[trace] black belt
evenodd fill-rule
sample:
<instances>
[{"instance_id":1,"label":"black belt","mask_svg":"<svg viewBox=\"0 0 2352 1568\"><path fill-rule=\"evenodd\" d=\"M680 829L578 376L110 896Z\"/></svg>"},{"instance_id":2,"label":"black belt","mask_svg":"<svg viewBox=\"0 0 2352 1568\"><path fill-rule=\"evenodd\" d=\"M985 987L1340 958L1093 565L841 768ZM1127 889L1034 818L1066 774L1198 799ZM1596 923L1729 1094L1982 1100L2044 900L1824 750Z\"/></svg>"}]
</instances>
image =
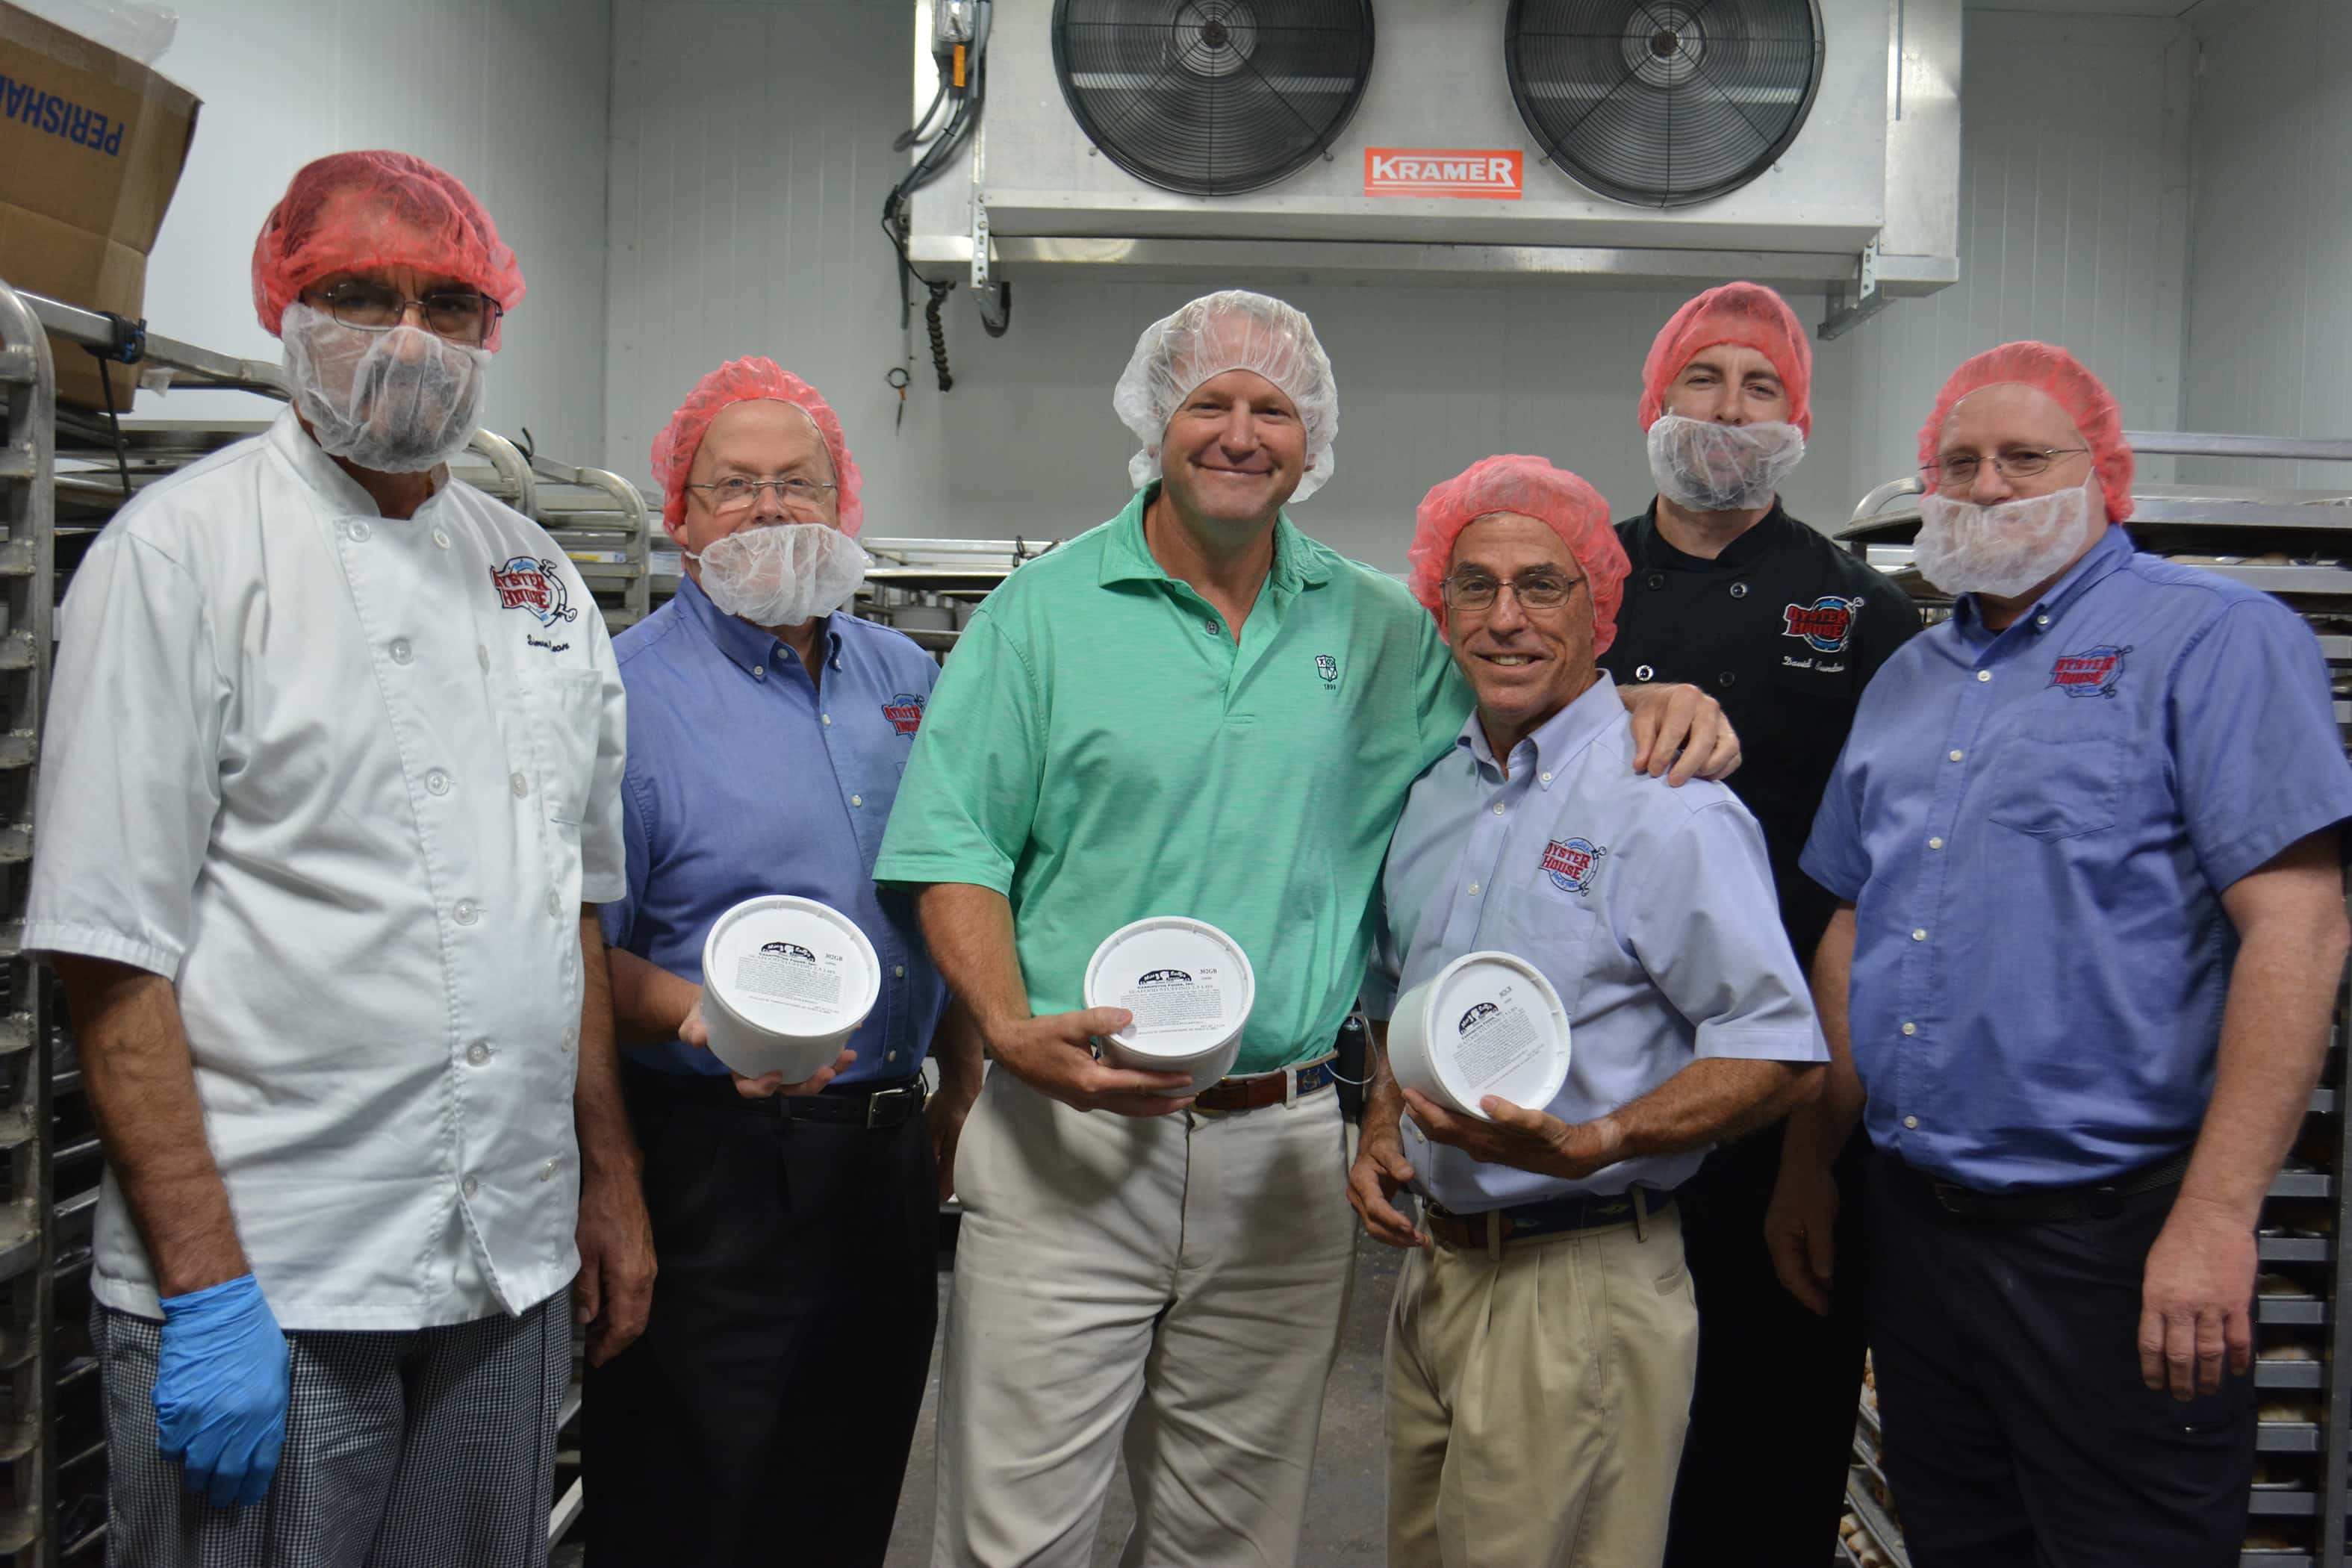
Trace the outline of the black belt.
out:
<instances>
[{"instance_id":1,"label":"black belt","mask_svg":"<svg viewBox=\"0 0 2352 1568\"><path fill-rule=\"evenodd\" d=\"M1961 1217L2016 1223L2050 1222L2113 1217L2122 1212L2125 1199L2179 1184L2189 1168L2191 1152L2184 1152L2107 1183L2000 1194L1989 1193L1929 1177L1895 1157L1888 1163L1925 1190L1930 1198L1948 1214Z\"/></svg>"},{"instance_id":2,"label":"black belt","mask_svg":"<svg viewBox=\"0 0 2352 1568\"><path fill-rule=\"evenodd\" d=\"M1641 1217L1662 1211L1671 1200L1671 1194L1636 1187L1620 1194L1575 1194L1470 1215L1456 1215L1432 1202L1425 1203L1423 1218L1433 1237L1457 1250L1482 1249L1535 1237L1611 1227L1635 1222L1639 1203Z\"/></svg>"},{"instance_id":3,"label":"black belt","mask_svg":"<svg viewBox=\"0 0 2352 1568\"><path fill-rule=\"evenodd\" d=\"M783 1119L879 1129L897 1127L922 1114L928 1092L924 1080L919 1076L908 1079L829 1088L814 1096L773 1097Z\"/></svg>"}]
</instances>

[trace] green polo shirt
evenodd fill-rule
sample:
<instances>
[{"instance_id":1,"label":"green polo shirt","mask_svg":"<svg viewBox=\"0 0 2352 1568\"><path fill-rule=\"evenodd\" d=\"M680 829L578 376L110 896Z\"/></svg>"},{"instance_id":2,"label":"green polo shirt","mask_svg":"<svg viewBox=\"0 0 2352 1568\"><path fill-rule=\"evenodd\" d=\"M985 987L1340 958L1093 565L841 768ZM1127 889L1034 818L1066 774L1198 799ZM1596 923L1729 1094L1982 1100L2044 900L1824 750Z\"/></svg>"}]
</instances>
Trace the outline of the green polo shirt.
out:
<instances>
[{"instance_id":1,"label":"green polo shirt","mask_svg":"<svg viewBox=\"0 0 2352 1568\"><path fill-rule=\"evenodd\" d=\"M1131 921L1166 913L1206 920L1238 940L1255 969L1257 995L1234 1072L1265 1072L1328 1052L1358 993L1375 931L1370 911L1382 859L1413 779L1456 739L1471 701L1430 616L1399 583L1276 522L1274 566L1235 642L1221 614L1153 560L1141 521L1153 488L1139 493L1119 516L1019 568L974 615L931 696L890 817L875 875L885 883L976 883L1007 894L1033 1010L1042 1016L1083 1008L1083 973L1101 940Z\"/></svg>"}]
</instances>

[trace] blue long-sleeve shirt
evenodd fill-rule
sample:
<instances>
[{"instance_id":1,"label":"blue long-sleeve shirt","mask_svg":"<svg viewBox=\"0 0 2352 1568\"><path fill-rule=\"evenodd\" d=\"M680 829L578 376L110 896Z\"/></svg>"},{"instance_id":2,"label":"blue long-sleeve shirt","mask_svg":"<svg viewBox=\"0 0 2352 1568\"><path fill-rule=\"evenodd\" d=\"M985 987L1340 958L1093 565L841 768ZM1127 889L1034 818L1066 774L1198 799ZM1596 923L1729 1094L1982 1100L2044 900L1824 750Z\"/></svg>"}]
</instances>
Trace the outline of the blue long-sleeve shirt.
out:
<instances>
[{"instance_id":1,"label":"blue long-sleeve shirt","mask_svg":"<svg viewBox=\"0 0 2352 1568\"><path fill-rule=\"evenodd\" d=\"M857 1061L836 1082L900 1079L918 1070L946 1003L945 987L929 958L908 899L877 889L872 873L889 811L938 670L933 659L901 634L844 614L829 616L815 645L824 661L820 689L793 650L762 630L719 612L689 577L671 602L614 641L628 702L627 763L623 787L627 894L601 910L606 942L698 984L704 939L715 920L732 905L761 895L791 894L820 900L850 917L869 937L883 967L877 1006L849 1043ZM715 1056L672 1040L629 1052L642 1065L667 1071L724 1074Z\"/></svg>"}]
</instances>

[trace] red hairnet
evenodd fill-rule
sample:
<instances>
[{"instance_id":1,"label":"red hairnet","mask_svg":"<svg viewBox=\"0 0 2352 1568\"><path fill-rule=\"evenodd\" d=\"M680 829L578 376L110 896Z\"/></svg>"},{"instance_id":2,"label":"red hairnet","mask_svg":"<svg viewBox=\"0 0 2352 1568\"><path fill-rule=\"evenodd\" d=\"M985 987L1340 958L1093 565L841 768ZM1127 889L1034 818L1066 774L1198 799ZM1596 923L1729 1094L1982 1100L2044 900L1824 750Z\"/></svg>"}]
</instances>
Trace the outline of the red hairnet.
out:
<instances>
[{"instance_id":1,"label":"red hairnet","mask_svg":"<svg viewBox=\"0 0 2352 1568\"><path fill-rule=\"evenodd\" d=\"M301 167L263 223L251 259L254 299L260 323L274 335L279 334L283 311L310 284L336 272L385 266L404 266L465 279L508 310L521 301L526 289L513 252L501 242L489 215L458 180L431 163L403 153L370 151L331 154ZM501 332L494 322L485 347L497 349Z\"/></svg>"},{"instance_id":2,"label":"red hairnet","mask_svg":"<svg viewBox=\"0 0 2352 1568\"><path fill-rule=\"evenodd\" d=\"M855 535L862 525L861 471L850 456L838 417L814 388L767 358L748 357L730 362L701 378L652 443L651 464L664 492L663 523L674 535L685 514L685 489L691 468L712 420L728 406L744 401L772 400L798 406L812 419L831 461L836 484L839 524L845 533Z\"/></svg>"},{"instance_id":3,"label":"red hairnet","mask_svg":"<svg viewBox=\"0 0 2352 1568\"><path fill-rule=\"evenodd\" d=\"M1706 348L1727 343L1748 347L1765 354L1780 378L1790 402L1789 420L1810 438L1812 353L1804 327L1780 294L1767 287L1739 280L1707 290L1686 302L1658 332L1644 362L1639 422L1644 432L1662 416L1666 390L1695 356Z\"/></svg>"},{"instance_id":4,"label":"red hairnet","mask_svg":"<svg viewBox=\"0 0 2352 1568\"><path fill-rule=\"evenodd\" d=\"M1947 381L1918 438L1919 461L1928 490L1936 489L1936 463L1942 430L1959 400L1990 385L2014 384L2031 387L2051 396L2068 415L2089 449L2104 493L2108 519L2117 522L2131 517L2135 457L2123 433L2120 406L2102 382L2064 349L2028 339L2004 344L1968 359Z\"/></svg>"},{"instance_id":5,"label":"red hairnet","mask_svg":"<svg viewBox=\"0 0 2352 1568\"><path fill-rule=\"evenodd\" d=\"M1475 520L1500 512L1520 513L1544 521L1561 538L1587 581L1594 615L1594 655L1605 652L1614 640L1615 618L1631 566L1615 533L1607 500L1588 481L1538 457L1507 455L1488 458L1430 490L1418 507L1415 537L1407 552L1409 587L1415 598L1443 621L1442 586L1458 535Z\"/></svg>"}]
</instances>

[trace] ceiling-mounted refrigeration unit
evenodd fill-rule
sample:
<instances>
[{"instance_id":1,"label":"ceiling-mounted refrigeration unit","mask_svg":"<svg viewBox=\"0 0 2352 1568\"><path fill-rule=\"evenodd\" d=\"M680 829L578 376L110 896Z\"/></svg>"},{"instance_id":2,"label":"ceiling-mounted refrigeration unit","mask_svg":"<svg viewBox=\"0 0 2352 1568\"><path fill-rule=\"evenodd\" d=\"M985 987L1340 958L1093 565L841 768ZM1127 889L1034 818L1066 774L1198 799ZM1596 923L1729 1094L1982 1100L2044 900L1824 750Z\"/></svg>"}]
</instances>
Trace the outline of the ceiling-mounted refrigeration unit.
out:
<instances>
[{"instance_id":1,"label":"ceiling-mounted refrigeration unit","mask_svg":"<svg viewBox=\"0 0 2352 1568\"><path fill-rule=\"evenodd\" d=\"M1056 270L1236 282L1580 279L1643 285L1746 277L1827 296L1830 336L1899 295L1927 293L1957 280L1961 0L992 0L974 70L984 78L984 111L953 163L913 195L908 211L908 257L928 273L983 285ZM933 54L932 0L918 0L915 107L933 101L946 54Z\"/></svg>"}]
</instances>

